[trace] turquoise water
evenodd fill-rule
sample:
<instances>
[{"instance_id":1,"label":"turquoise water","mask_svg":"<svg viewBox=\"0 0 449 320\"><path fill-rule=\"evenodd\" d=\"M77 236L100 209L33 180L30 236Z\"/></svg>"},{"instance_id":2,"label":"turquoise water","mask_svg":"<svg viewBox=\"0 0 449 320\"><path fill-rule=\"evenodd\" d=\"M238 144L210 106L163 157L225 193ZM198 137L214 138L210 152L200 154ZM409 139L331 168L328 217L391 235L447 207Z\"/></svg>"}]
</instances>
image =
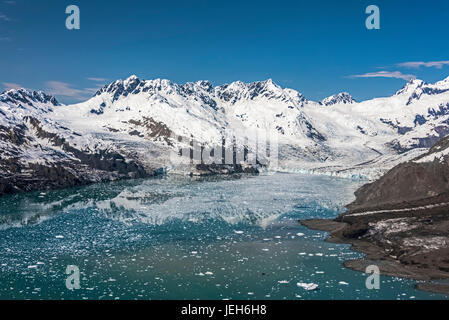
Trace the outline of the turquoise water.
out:
<instances>
[{"instance_id":1,"label":"turquoise water","mask_svg":"<svg viewBox=\"0 0 449 320\"><path fill-rule=\"evenodd\" d=\"M22 194L0 198L0 299L441 299L445 296L414 290L414 281L381 276L381 290L368 290L365 286L366 275L344 268L342 264L345 260L362 257L347 246L327 243L325 233L309 230L299 225L298 219L335 217L353 197L353 193L361 182L330 177L280 173L271 175L200 179L173 177L101 184L50 192ZM79 290L67 290L65 270L69 264L77 266L81 273ZM317 290L307 291L297 283L313 283L319 286Z\"/></svg>"}]
</instances>

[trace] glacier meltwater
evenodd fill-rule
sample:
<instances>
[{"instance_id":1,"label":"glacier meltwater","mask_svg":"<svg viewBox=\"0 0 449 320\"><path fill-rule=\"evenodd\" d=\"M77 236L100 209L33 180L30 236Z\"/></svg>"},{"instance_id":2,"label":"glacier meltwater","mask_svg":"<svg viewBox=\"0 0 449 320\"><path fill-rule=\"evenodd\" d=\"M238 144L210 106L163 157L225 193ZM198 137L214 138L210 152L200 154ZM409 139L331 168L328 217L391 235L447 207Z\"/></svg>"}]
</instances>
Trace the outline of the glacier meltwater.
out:
<instances>
[{"instance_id":1,"label":"glacier meltwater","mask_svg":"<svg viewBox=\"0 0 449 320\"><path fill-rule=\"evenodd\" d=\"M344 205L353 200L353 192L363 182L333 177L275 173L256 176L238 176L207 178L165 177L153 179L115 182L55 191L20 194L0 198L0 299L346 299L412 299L445 298L439 295L414 290L414 281L381 276L381 290L367 290L365 284L367 275L346 269L342 264L345 260L362 257L347 246L325 242L327 234L306 229L297 222L301 219L333 217L344 210ZM68 266L76 266L75 270L79 270L79 289L69 290L66 285Z\"/></svg>"}]
</instances>

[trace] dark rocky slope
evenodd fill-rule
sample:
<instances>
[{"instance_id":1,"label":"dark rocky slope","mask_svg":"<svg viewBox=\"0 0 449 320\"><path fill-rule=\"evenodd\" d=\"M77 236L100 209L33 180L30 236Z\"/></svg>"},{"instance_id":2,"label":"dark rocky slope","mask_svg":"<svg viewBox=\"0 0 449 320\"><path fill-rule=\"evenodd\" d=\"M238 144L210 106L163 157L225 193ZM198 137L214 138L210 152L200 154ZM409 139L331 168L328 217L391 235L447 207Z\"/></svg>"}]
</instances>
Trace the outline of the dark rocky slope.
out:
<instances>
[{"instance_id":1,"label":"dark rocky slope","mask_svg":"<svg viewBox=\"0 0 449 320\"><path fill-rule=\"evenodd\" d=\"M406 208L422 204L429 204L449 200L449 155L438 158L433 161L420 162L449 148L449 138L445 138L430 149L428 153L423 155L412 161L401 164L393 168L378 180L373 183L362 186L355 194L357 199L347 207L351 213L385 209L402 208Z\"/></svg>"},{"instance_id":2,"label":"dark rocky slope","mask_svg":"<svg viewBox=\"0 0 449 320\"><path fill-rule=\"evenodd\" d=\"M145 168L136 161L126 160L125 156L115 151L105 150L98 150L94 152L89 152L76 148L62 136L55 133L44 130L40 121L32 117L24 117L23 124L11 128L0 127L0 141L9 145L9 149L0 156L0 195L29 191L55 189L97 182L131 178L142 178L155 175L156 171ZM44 154L52 156L52 162L46 161L27 162L23 161L23 152L30 149L31 144ZM41 140L47 141L46 146L36 142Z\"/></svg>"},{"instance_id":3,"label":"dark rocky slope","mask_svg":"<svg viewBox=\"0 0 449 320\"><path fill-rule=\"evenodd\" d=\"M61 106L55 98L42 92L30 91L23 89L8 91L0 95L0 195L28 191L53 189L73 186L97 182L131 178L142 178L157 174L157 168L145 167L124 150L103 143L93 138L81 139L82 135L49 119L48 114ZM92 145L82 143L86 141Z\"/></svg>"}]
</instances>

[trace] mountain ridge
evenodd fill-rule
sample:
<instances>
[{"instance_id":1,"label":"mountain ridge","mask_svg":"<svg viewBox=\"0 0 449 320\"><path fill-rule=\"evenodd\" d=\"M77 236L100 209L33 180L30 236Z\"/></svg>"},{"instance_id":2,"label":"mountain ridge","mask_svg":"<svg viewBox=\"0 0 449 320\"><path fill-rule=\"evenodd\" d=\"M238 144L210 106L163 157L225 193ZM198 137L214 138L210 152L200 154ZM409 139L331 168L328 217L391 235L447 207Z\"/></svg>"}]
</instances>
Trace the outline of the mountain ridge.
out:
<instances>
[{"instance_id":1,"label":"mountain ridge","mask_svg":"<svg viewBox=\"0 0 449 320\"><path fill-rule=\"evenodd\" d=\"M372 179L399 163L417 157L449 133L449 77L432 85L420 80L410 81L393 96L357 102L347 93L340 93L318 102L310 100L296 90L281 87L271 80L246 83L239 81L215 87L207 80L177 84L165 79L143 80L134 75L122 80L116 80L102 87L89 100L71 105L60 104L55 97L44 93L22 89L5 91L0 97L0 123L2 134L0 147L4 152L3 161L11 161L13 155L26 168L39 159L42 166L51 166L84 161L88 154L94 158L100 154L112 153L123 162L137 164L142 175L163 171L200 174L210 174L210 167L172 163L170 157L180 149L191 146L181 139L194 140L207 149L225 143L224 148L232 148L232 141L237 141L242 149L250 150L247 137L276 137L278 146L278 159L268 166L268 170L297 171L347 176L362 176ZM86 173L94 167L106 169L98 179L106 179L112 172L115 180L123 176L106 165L100 165L94 161L86 164ZM10 174L9 169L4 169L3 174ZM11 131L21 133L15 136Z\"/></svg>"},{"instance_id":2,"label":"mountain ridge","mask_svg":"<svg viewBox=\"0 0 449 320\"><path fill-rule=\"evenodd\" d=\"M283 88L274 82L271 78L266 80L249 82L236 81L215 86L208 80L200 80L193 82L187 82L183 84L176 83L164 78L158 78L146 80L140 78L135 75L132 75L127 78L113 81L97 90L91 98L102 94L100 93L115 91L124 92L125 96L142 85L148 91L150 88L157 89L172 87L183 88L203 88L210 92L216 90L223 91L227 89L234 90L249 88L250 91L259 91L264 88L271 87L272 91L290 93L297 96L303 101L325 104L324 102L333 98L339 98L342 100L331 105L341 103L345 104L358 102L347 92L342 92L334 94L323 99L316 101L308 99L300 92L291 88ZM431 84L416 78L410 80L400 89L394 94L395 96L403 94L411 93L423 87L427 88L434 87L443 87L441 91L449 90L449 77ZM15 94L23 92L30 94L41 94L52 97L58 105L61 105L54 96L48 94L41 90L32 90L23 88L12 89L4 90L0 95L9 94ZM380 97L371 99L358 101L360 103L377 99L387 98L389 97ZM149 87L143 84L158 84ZM136 93L140 93L139 89Z\"/></svg>"}]
</instances>

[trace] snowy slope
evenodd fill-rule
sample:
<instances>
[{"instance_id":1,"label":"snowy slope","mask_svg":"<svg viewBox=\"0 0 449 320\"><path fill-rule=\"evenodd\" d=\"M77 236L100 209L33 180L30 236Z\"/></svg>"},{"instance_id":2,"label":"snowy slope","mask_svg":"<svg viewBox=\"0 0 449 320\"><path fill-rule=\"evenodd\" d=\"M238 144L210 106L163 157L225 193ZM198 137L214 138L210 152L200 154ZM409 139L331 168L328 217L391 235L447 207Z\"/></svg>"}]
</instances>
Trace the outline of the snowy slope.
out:
<instances>
[{"instance_id":1,"label":"snowy slope","mask_svg":"<svg viewBox=\"0 0 449 320\"><path fill-rule=\"evenodd\" d=\"M331 106L337 104L350 104L357 103L349 93L344 92L342 93L336 94L322 100L321 103L323 105L327 106Z\"/></svg>"},{"instance_id":2,"label":"snowy slope","mask_svg":"<svg viewBox=\"0 0 449 320\"><path fill-rule=\"evenodd\" d=\"M257 131L278 135L280 147L280 168L327 169L334 171L375 160L384 168L392 165L396 155L420 149L429 147L446 134L447 106L449 102L449 79L433 84L428 84L418 80L413 80L391 97L375 99L358 103L347 93L338 94L318 102L309 101L303 95L292 89L283 89L270 80L246 84L239 81L214 88L209 82L203 81L181 85L160 79L143 81L134 76L123 81L118 80L102 88L92 99L80 104L59 109L55 114L55 119L86 132L116 133L127 139L132 135L141 139L168 143L173 135L192 137L201 143L218 144L223 135L223 129L236 135Z\"/></svg>"},{"instance_id":3,"label":"snowy slope","mask_svg":"<svg viewBox=\"0 0 449 320\"><path fill-rule=\"evenodd\" d=\"M189 141L194 140L204 147L222 146L231 149L234 137L245 148L252 150L249 140L256 136L277 136L279 161L270 163L271 169L289 171L309 171L334 174L375 176L403 161L416 157L449 133L449 77L432 85L417 79L410 81L392 97L379 98L358 103L347 93L341 93L317 102L311 101L295 90L281 88L271 80L251 83L236 82L216 87L206 80L182 85L159 79L145 81L132 76L124 80L118 80L102 88L90 100L74 105L59 105L56 99L41 92L30 92L24 89L7 91L0 96L0 121L2 136L0 142L4 161L14 158L26 165L35 162L48 166L63 161L80 161L78 152L72 152L64 143L84 154L113 153L123 157L122 162L133 162L147 172L159 168L188 172L193 171L191 163L175 164L170 157L182 147L189 147ZM25 145L9 135L12 128L27 138ZM180 142L179 136L187 140Z\"/></svg>"},{"instance_id":4,"label":"snowy slope","mask_svg":"<svg viewBox=\"0 0 449 320\"><path fill-rule=\"evenodd\" d=\"M58 108L63 108L54 97L45 94L41 92L33 92L23 89L7 91L0 95L0 147L1 151L0 160L0 194L77 185L86 183L128 178L143 177L154 174L154 168L145 168L129 155L128 150L118 148L110 141L96 138L90 133L81 133L66 126L53 119L54 115Z\"/></svg>"}]
</instances>

